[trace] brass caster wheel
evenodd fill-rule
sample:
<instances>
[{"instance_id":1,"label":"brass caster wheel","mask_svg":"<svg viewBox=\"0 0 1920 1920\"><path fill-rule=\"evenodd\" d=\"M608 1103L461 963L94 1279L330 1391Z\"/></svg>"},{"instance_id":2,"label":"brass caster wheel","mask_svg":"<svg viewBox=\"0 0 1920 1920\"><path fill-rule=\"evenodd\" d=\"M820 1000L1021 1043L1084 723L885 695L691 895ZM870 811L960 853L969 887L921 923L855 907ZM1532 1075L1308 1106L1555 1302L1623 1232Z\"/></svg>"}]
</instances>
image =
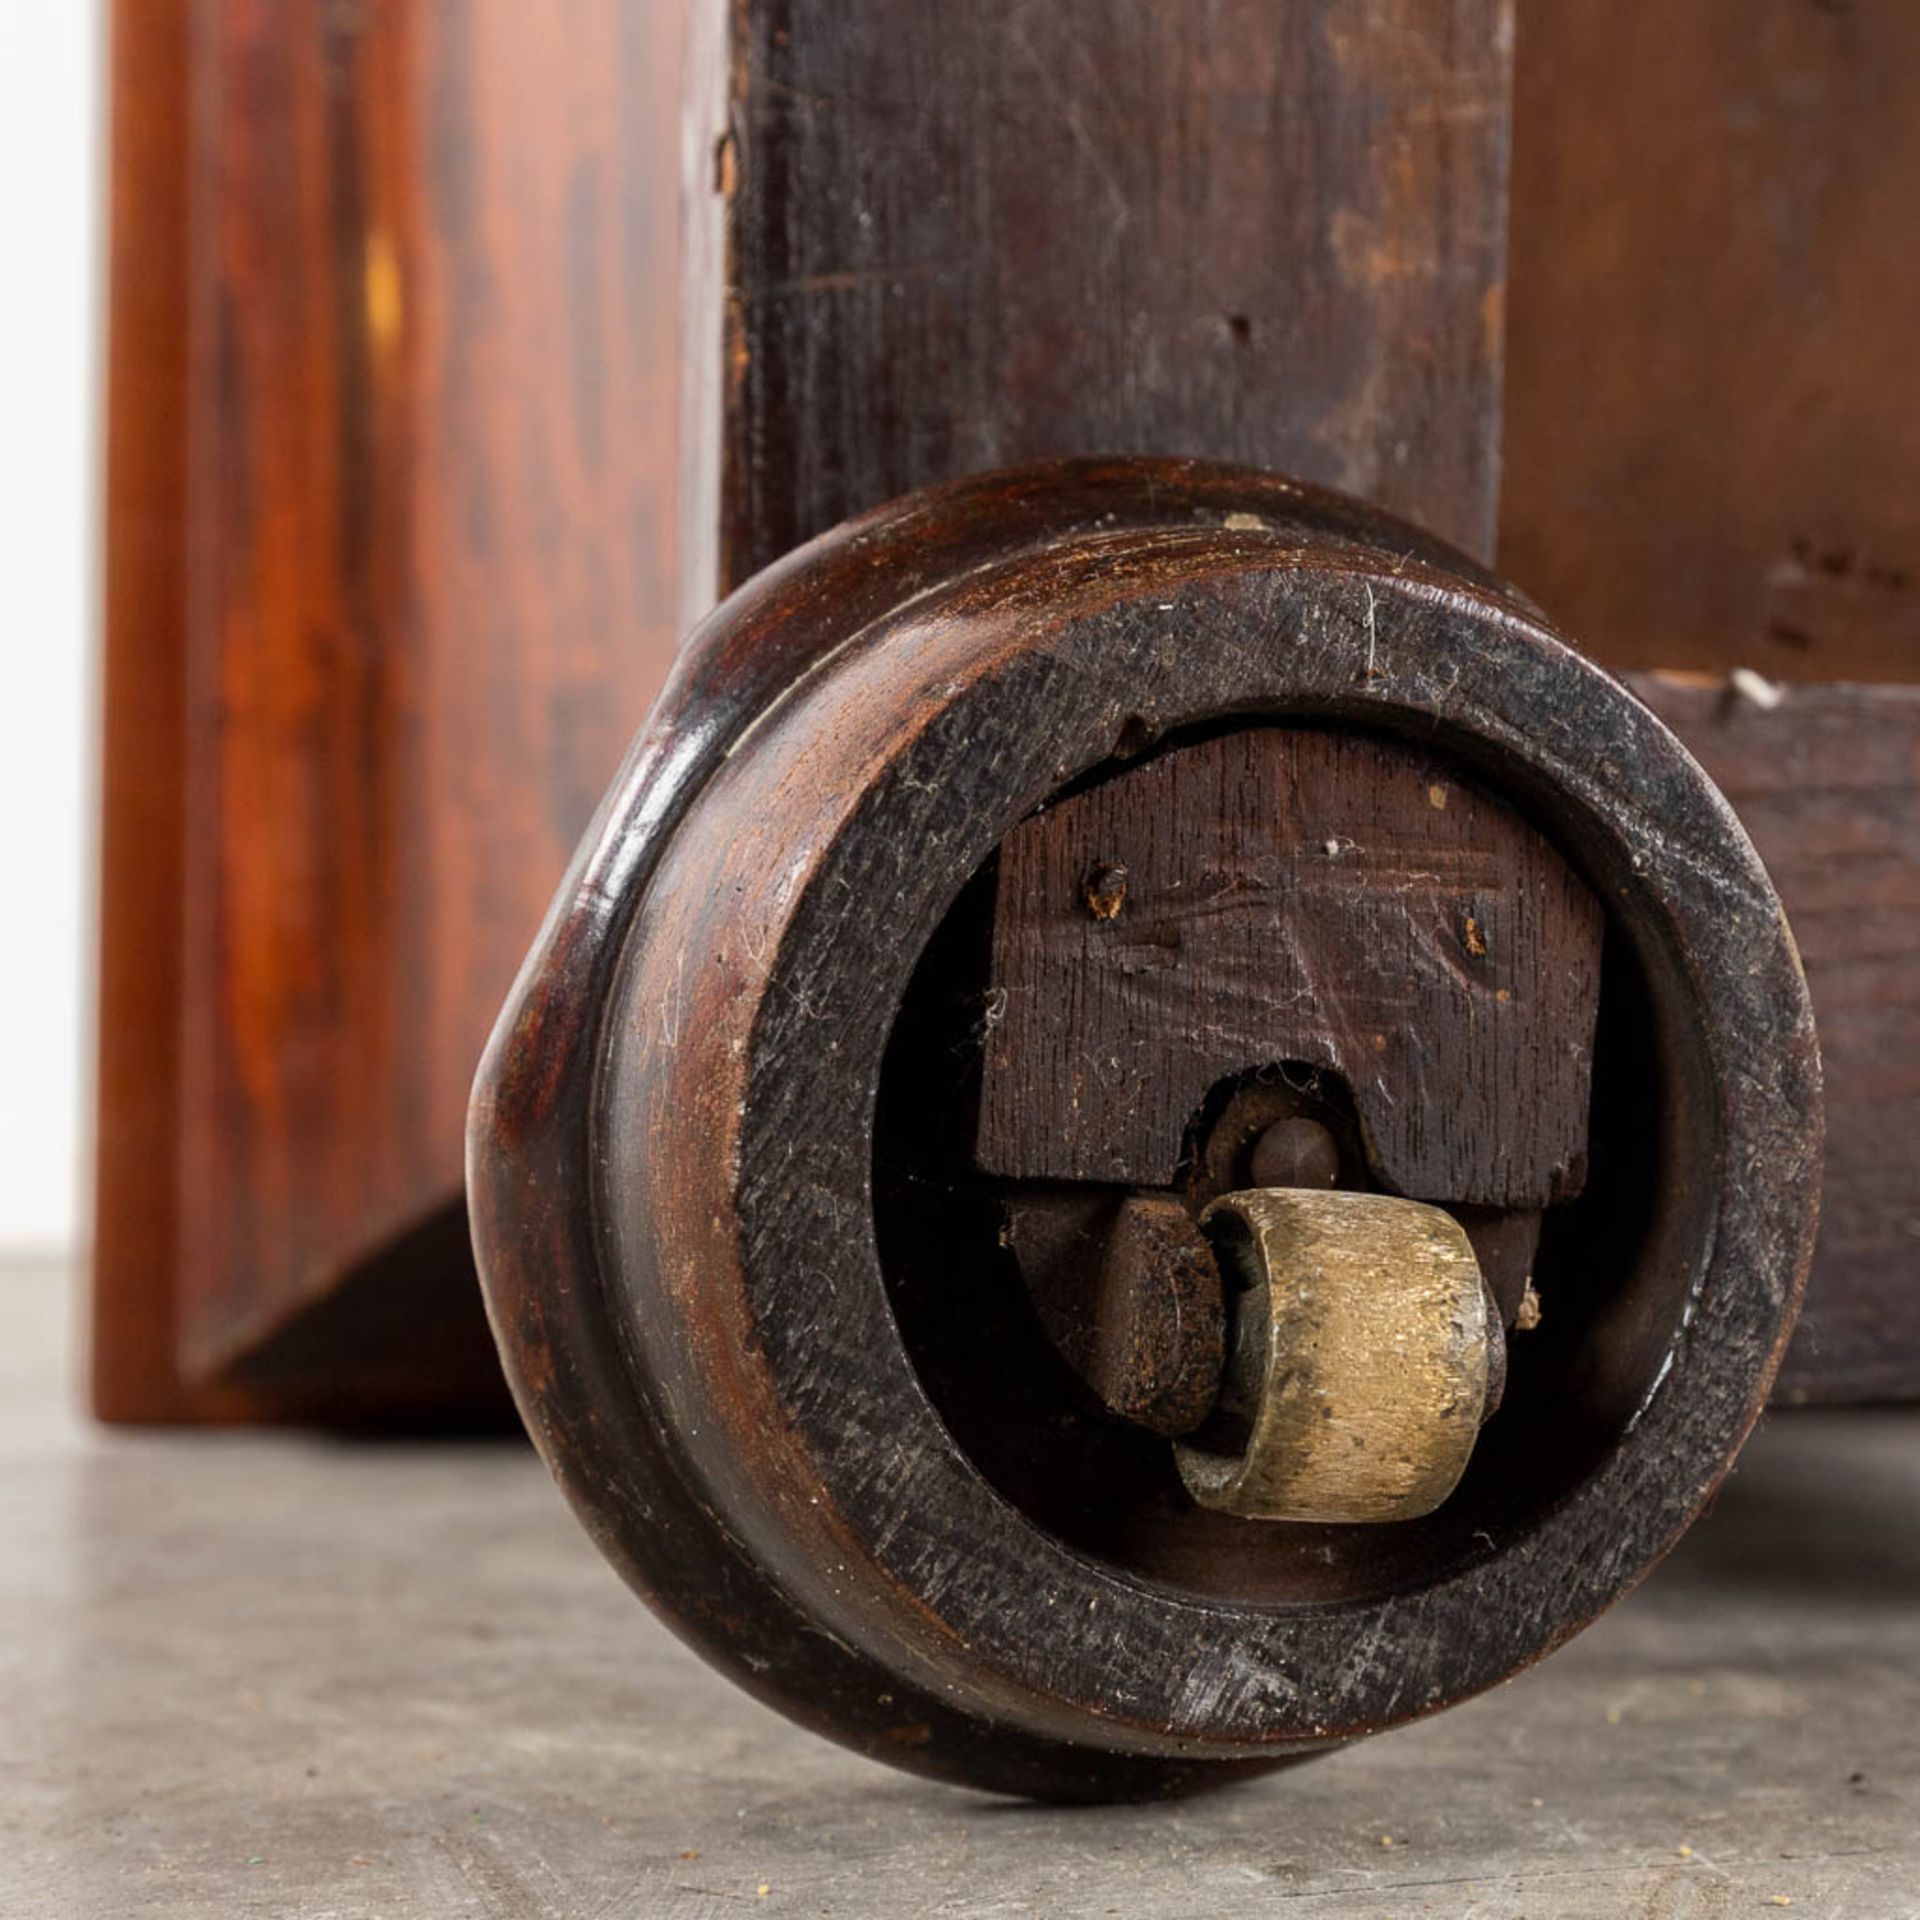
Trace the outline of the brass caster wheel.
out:
<instances>
[{"instance_id":1,"label":"brass caster wheel","mask_svg":"<svg viewBox=\"0 0 1920 1920\"><path fill-rule=\"evenodd\" d=\"M1251 1519L1374 1523L1418 1519L1436 1510L1458 1485L1505 1369L1501 1316L1462 1226L1444 1210L1385 1195L1273 1188L1229 1194L1210 1204L1200 1221L1220 1249L1236 1332L1213 1407L1210 1431L1175 1447L1185 1488L1200 1505Z\"/></svg>"},{"instance_id":2,"label":"brass caster wheel","mask_svg":"<svg viewBox=\"0 0 1920 1920\"><path fill-rule=\"evenodd\" d=\"M1699 1512L1764 1402L1808 1264L1821 1140L1817 1057L1804 985L1777 899L1732 813L1665 727L1483 569L1373 509L1271 477L1203 463L1054 463L931 490L836 529L748 584L699 631L604 805L495 1032L472 1104L469 1183L489 1308L529 1428L599 1545L672 1628L762 1700L877 1759L983 1788L1076 1798L1188 1791L1391 1726L1493 1685L1565 1639L1639 1578Z\"/></svg>"}]
</instances>

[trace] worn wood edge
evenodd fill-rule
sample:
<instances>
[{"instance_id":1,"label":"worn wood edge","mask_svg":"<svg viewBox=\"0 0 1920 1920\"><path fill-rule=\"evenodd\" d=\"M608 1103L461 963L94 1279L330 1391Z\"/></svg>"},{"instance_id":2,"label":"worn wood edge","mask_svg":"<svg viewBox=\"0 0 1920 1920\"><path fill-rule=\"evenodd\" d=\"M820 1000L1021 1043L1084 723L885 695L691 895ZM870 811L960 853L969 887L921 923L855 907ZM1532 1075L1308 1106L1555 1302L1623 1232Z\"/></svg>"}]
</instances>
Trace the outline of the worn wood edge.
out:
<instances>
[{"instance_id":1,"label":"worn wood edge","mask_svg":"<svg viewBox=\"0 0 1920 1920\"><path fill-rule=\"evenodd\" d=\"M1752 791L1771 813L1796 795L1853 794L1862 806L1875 793L1911 794L1910 807L1920 813L1920 686L1861 682L1797 682L1784 686L1704 672L1648 671L1626 675L1627 684L1678 733L1691 752L1723 773L1742 755L1748 773L1731 785L1735 812ZM1806 1308L1776 1384L1776 1407L1906 1401L1920 1395L1920 1317L1901 1317L1899 1262L1849 1266L1846 1244L1836 1241L1835 1222L1861 1212L1857 1193L1829 1179L1826 1229L1815 1252ZM1819 968L1810 979L1817 1021L1833 1034L1842 1075L1859 1071L1863 1052L1858 1009L1848 1005L1844 1022L1822 1014ZM1887 1183L1900 1149L1894 1146L1871 1204L1893 1220L1920 1207L1920 1176L1912 1176L1906 1197ZM1909 848L1912 900L1885 904L1887 914L1905 913L1920 930L1920 848ZM1886 1037L1875 1067L1888 1070L1902 1057L1891 1005L1877 1024ZM1790 924L1796 914L1798 867L1774 874ZM1844 1076L1829 1087L1829 1112L1844 1116L1852 1089ZM1890 1138L1905 1139L1905 1129L1895 1122ZM1908 1070L1920 1077L1920 1058Z\"/></svg>"},{"instance_id":2,"label":"worn wood edge","mask_svg":"<svg viewBox=\"0 0 1920 1920\"><path fill-rule=\"evenodd\" d=\"M733 55L736 0L680 0L685 24L680 119L682 256L680 270L683 351L681 357L680 611L682 632L691 632L737 580L723 547L721 502L726 413L737 401L742 346L737 303L731 299L733 240L732 205L739 167Z\"/></svg>"}]
</instances>

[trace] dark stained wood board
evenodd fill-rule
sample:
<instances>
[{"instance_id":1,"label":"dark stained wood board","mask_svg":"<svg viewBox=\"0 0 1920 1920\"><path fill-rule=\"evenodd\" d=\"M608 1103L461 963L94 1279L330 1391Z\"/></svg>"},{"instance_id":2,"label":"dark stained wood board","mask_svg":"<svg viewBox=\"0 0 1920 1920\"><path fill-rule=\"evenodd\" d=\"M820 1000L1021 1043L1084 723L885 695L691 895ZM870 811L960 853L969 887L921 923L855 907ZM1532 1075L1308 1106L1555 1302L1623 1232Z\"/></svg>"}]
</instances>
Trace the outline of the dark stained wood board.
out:
<instances>
[{"instance_id":1,"label":"dark stained wood board","mask_svg":"<svg viewBox=\"0 0 1920 1920\"><path fill-rule=\"evenodd\" d=\"M991 1174L1170 1187L1194 1117L1219 1083L1284 1063L1337 1071L1353 1094L1378 1176L1409 1198L1537 1209L1578 1193L1583 1177L1603 917L1592 895L1535 827L1461 778L1452 763L1412 746L1339 732L1261 726L1173 749L1048 808L1010 832L1000 848L981 1109L980 1164Z\"/></svg>"},{"instance_id":2,"label":"dark stained wood board","mask_svg":"<svg viewBox=\"0 0 1920 1920\"><path fill-rule=\"evenodd\" d=\"M1809 680L1920 680L1920 248L1913 244L1920 165L1920 7L1884 0L1609 0L1604 6L1521 0L1515 59L1509 324L1499 565L1608 667L1756 668L1772 676Z\"/></svg>"},{"instance_id":3,"label":"dark stained wood board","mask_svg":"<svg viewBox=\"0 0 1920 1920\"><path fill-rule=\"evenodd\" d=\"M1788 1403L1899 1398L1920 1394L1920 687L1795 686L1770 710L1721 686L1639 674L1634 689L1678 731L1740 814L1781 894L1804 963L1817 1021L1826 1079L1828 1143L1821 1223L1804 1316L1780 1378L1779 1395Z\"/></svg>"},{"instance_id":4,"label":"dark stained wood board","mask_svg":"<svg viewBox=\"0 0 1920 1920\"><path fill-rule=\"evenodd\" d=\"M1920 255L1910 243L1920 161L1920 9L1778 0L1683 7L1633 0L1598 9L1522 0L1516 45L1508 361L1499 564L1595 657L1612 668L1753 669L1775 683L1920 680L1920 357ZM1910 686L1796 685L1772 712L1712 689L1636 675L1634 684L1684 736L1726 789L1773 871L1806 959L1827 1067L1828 1152L1822 1229L1804 1322L1780 1382L1789 1401L1919 1395L1920 1041L1914 1008L1920 977L1920 819Z\"/></svg>"},{"instance_id":5,"label":"dark stained wood board","mask_svg":"<svg viewBox=\"0 0 1920 1920\"><path fill-rule=\"evenodd\" d=\"M1488 555L1484 452L1501 439L1505 84L1512 13L1412 6L1135 8L973 9L966 24L889 5L727 7L709 0L696 13L692 134L685 591L696 609L784 544L908 486L1017 454L1081 448L1193 447L1366 488ZM1913 20L1885 7L1573 8L1529 0L1521 8L1501 562L1604 664L1758 664L1774 674L1911 673L1910 526L1916 285L1903 234ZM1448 183L1465 227L1406 202L1405 240L1370 252L1381 273L1370 294L1336 274L1330 208L1364 199L1369 166ZM1373 467L1343 465L1314 434L1329 327L1365 343L1384 313L1401 329L1373 360ZM1378 101L1355 111L1390 137L1352 148L1338 102L1316 101L1261 155L1256 78L1292 75L1332 33L1357 96L1364 62ZM1241 383L1216 379L1220 313L1243 351ZM1133 91L1142 33L1178 38ZM965 139L966 111L990 115L997 142ZM1305 353L1286 316L1314 316Z\"/></svg>"},{"instance_id":6,"label":"dark stained wood board","mask_svg":"<svg viewBox=\"0 0 1920 1920\"><path fill-rule=\"evenodd\" d=\"M907 0L697 0L690 149L703 159L692 186L686 587L694 607L843 517L929 482L1046 455L1157 452L1240 460L1365 494L1487 558L1494 526L1502 353L1510 0L1079 0L1055 7L996 0L957 11Z\"/></svg>"}]
</instances>

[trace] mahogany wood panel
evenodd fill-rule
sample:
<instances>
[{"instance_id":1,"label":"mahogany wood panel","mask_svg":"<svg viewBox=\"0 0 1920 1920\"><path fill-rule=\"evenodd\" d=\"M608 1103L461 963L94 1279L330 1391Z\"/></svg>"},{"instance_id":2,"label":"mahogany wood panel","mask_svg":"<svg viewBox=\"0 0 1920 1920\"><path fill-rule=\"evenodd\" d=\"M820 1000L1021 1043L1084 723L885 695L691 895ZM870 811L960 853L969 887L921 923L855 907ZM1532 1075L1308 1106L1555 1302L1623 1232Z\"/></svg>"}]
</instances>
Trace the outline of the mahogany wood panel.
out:
<instances>
[{"instance_id":1,"label":"mahogany wood panel","mask_svg":"<svg viewBox=\"0 0 1920 1920\"><path fill-rule=\"evenodd\" d=\"M357 1274L440 1301L421 1321L412 1374L385 1352L365 1363L430 1401L475 1387L453 1355L484 1353L444 1316L478 1311L429 1266L460 1254L460 1237L428 1230L460 1198L463 1107L475 1059L577 836L664 672L673 647L678 10L576 0L560 33L546 10L495 5L340 6L320 0L119 0L116 180L108 674L115 714L108 762L99 1348L102 1411L134 1417L176 1406L176 1382L218 1379L269 1338L285 1390L293 1320Z\"/></svg>"},{"instance_id":2,"label":"mahogany wood panel","mask_svg":"<svg viewBox=\"0 0 1920 1920\"><path fill-rule=\"evenodd\" d=\"M1075 0L1066 6L992 0L959 11L906 0L697 0L690 150L699 157L690 245L688 591L695 606L847 515L933 481L1039 456L1156 452L1245 461L1362 493L1487 557L1497 484L1511 0Z\"/></svg>"},{"instance_id":3,"label":"mahogany wood panel","mask_svg":"<svg viewBox=\"0 0 1920 1920\"><path fill-rule=\"evenodd\" d=\"M1537 1209L1574 1196L1583 1182L1603 920L1592 894L1536 829L1432 752L1335 731L1260 726L1174 749L1043 810L1002 842L993 928L991 1020L984 1045L979 1161L987 1171L1020 1178L1172 1186L1194 1118L1217 1085L1284 1063L1340 1075L1357 1107L1370 1162L1391 1190L1419 1200Z\"/></svg>"},{"instance_id":4,"label":"mahogany wood panel","mask_svg":"<svg viewBox=\"0 0 1920 1920\"><path fill-rule=\"evenodd\" d=\"M1796 686L1771 710L1712 686L1645 674L1635 688L1682 736L1735 807L1779 889L1802 956L1818 1025L1827 1089L1828 1138L1821 1224L1805 1313L1781 1375L1780 1395L1790 1402L1920 1397L1920 986L1920 686Z\"/></svg>"},{"instance_id":5,"label":"mahogany wood panel","mask_svg":"<svg viewBox=\"0 0 1920 1920\"><path fill-rule=\"evenodd\" d=\"M111 22L111 323L108 329L102 753L106 767L101 850L106 930L99 955L92 1391L96 1408L112 1418L243 1411L244 1399L189 1394L177 1377L175 1274L180 1195L176 1164L185 737L182 721L188 401L187 144L191 90L190 35L184 6L116 0Z\"/></svg>"},{"instance_id":6,"label":"mahogany wood panel","mask_svg":"<svg viewBox=\"0 0 1920 1920\"><path fill-rule=\"evenodd\" d=\"M1913 244L1920 165L1920 7L1828 0L1612 0L1602 6L1523 0L1516 47L1510 310L1500 566L1605 664L1616 667L1754 667L1776 678L1920 680L1920 355L1920 249Z\"/></svg>"}]
</instances>

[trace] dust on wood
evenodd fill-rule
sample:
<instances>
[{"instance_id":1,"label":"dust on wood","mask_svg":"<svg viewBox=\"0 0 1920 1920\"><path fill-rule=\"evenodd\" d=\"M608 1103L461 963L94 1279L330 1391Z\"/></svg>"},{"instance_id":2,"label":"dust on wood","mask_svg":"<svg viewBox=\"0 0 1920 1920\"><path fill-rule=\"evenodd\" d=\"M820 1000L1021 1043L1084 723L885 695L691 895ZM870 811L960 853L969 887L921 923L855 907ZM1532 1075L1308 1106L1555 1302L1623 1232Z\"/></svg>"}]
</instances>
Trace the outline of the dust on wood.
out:
<instances>
[{"instance_id":1,"label":"dust on wood","mask_svg":"<svg viewBox=\"0 0 1920 1920\"><path fill-rule=\"evenodd\" d=\"M1600 966L1601 913L1591 894L1547 841L1516 813L1423 749L1355 734L1256 726L1174 750L1045 810L1002 843L991 980L1005 1012L987 1036L979 1157L988 1171L1024 1178L1172 1185L1192 1120L1221 1080L1284 1062L1335 1072L1351 1087L1375 1173L1390 1189L1416 1198L1516 1208L1546 1207L1579 1191L1584 1172L1590 1065ZM1126 870L1125 913L1090 912L1085 878L1096 866Z\"/></svg>"}]
</instances>

